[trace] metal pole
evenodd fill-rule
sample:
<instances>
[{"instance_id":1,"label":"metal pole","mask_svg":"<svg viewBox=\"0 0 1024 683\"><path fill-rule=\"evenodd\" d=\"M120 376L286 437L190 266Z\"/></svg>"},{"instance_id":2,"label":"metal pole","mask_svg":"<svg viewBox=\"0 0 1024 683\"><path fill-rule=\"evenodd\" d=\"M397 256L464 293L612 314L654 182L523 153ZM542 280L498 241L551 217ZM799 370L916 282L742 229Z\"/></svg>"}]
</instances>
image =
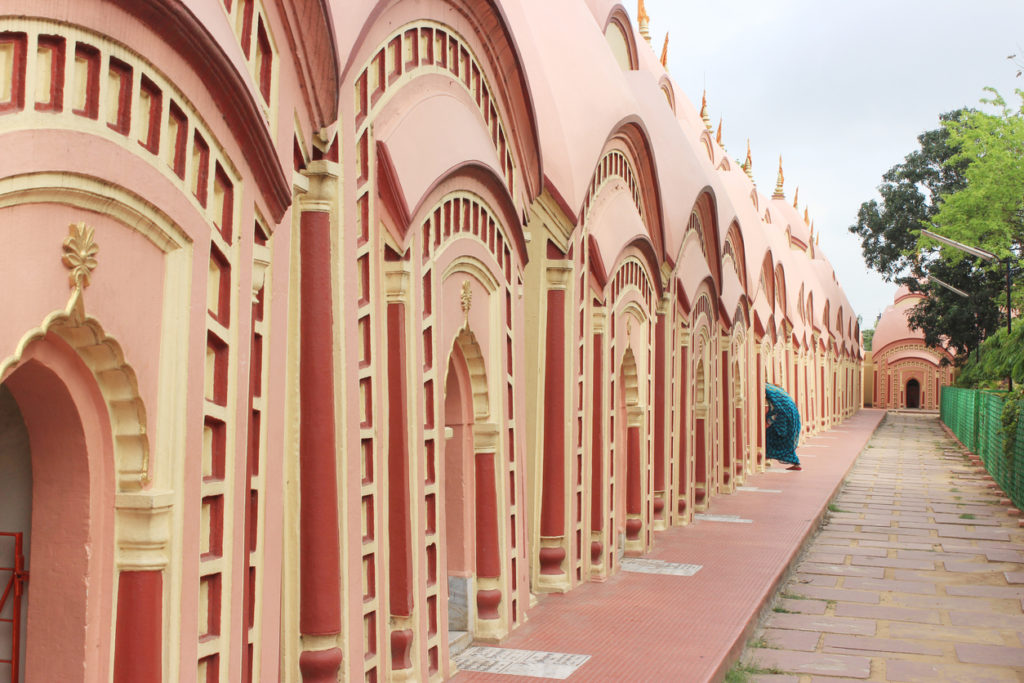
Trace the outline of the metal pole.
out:
<instances>
[{"instance_id":1,"label":"metal pole","mask_svg":"<svg viewBox=\"0 0 1024 683\"><path fill-rule=\"evenodd\" d=\"M1007 344L1011 344L1012 322L1011 291L1011 258L1007 256L1006 263L1006 279L1007 309ZM1008 369L1008 387L1009 391L1013 392L1012 367L1012 362Z\"/></svg>"}]
</instances>

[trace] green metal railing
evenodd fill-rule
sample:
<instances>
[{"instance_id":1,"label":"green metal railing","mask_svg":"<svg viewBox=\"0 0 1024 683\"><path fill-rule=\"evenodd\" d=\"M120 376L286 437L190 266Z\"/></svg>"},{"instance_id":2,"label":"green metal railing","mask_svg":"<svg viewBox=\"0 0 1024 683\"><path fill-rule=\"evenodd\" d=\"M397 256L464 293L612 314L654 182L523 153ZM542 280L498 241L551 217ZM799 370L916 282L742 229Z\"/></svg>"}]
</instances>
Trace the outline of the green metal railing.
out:
<instances>
[{"instance_id":1,"label":"green metal railing","mask_svg":"<svg viewBox=\"0 0 1024 683\"><path fill-rule=\"evenodd\" d=\"M986 469L1002 489L1018 508L1024 509L1024 419L1018 426L1014 450L1010 453L1005 452L1001 418L1004 400L999 394L982 390L942 387L940 401L940 418L970 451L979 455Z\"/></svg>"}]
</instances>

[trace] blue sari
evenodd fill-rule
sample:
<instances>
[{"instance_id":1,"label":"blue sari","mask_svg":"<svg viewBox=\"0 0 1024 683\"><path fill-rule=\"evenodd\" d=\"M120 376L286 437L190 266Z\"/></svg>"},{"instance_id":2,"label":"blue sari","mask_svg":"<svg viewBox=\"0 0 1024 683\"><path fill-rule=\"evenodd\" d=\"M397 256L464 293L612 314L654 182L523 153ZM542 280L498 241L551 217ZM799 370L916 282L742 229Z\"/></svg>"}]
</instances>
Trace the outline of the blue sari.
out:
<instances>
[{"instance_id":1,"label":"blue sari","mask_svg":"<svg viewBox=\"0 0 1024 683\"><path fill-rule=\"evenodd\" d=\"M775 459L788 464L799 465L799 460L795 452L800 434L801 421L795 402L783 389L774 385L765 383L765 395L767 403L766 426L765 437L767 458Z\"/></svg>"}]
</instances>

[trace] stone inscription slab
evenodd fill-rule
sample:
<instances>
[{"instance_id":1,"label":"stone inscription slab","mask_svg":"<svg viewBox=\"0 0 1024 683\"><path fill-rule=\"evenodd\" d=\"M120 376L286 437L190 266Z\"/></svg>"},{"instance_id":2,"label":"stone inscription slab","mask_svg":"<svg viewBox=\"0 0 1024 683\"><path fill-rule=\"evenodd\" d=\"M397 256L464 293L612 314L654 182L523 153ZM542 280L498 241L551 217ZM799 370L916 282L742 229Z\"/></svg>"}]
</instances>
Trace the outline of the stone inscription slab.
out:
<instances>
[{"instance_id":1,"label":"stone inscription slab","mask_svg":"<svg viewBox=\"0 0 1024 683\"><path fill-rule=\"evenodd\" d=\"M724 515L712 514L698 513L694 515L694 519L698 520L716 522L739 523L752 523L752 519L746 519L742 518L737 515Z\"/></svg>"},{"instance_id":2,"label":"stone inscription slab","mask_svg":"<svg viewBox=\"0 0 1024 683\"><path fill-rule=\"evenodd\" d=\"M554 679L566 679L589 659L591 655L585 655L488 647L471 647L453 659L460 670Z\"/></svg>"},{"instance_id":3,"label":"stone inscription slab","mask_svg":"<svg viewBox=\"0 0 1024 683\"><path fill-rule=\"evenodd\" d=\"M623 571L637 573L684 576L693 576L701 569L703 565L677 563L660 560L636 558L626 558L620 561L620 566Z\"/></svg>"}]
</instances>

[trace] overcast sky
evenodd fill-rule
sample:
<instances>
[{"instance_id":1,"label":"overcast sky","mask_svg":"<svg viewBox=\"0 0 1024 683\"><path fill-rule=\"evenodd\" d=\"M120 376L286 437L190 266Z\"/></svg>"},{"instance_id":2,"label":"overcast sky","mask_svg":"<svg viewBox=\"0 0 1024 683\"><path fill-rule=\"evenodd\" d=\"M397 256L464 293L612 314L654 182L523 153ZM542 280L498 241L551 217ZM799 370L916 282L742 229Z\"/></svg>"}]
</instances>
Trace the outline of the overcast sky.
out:
<instances>
[{"instance_id":1,"label":"overcast sky","mask_svg":"<svg viewBox=\"0 0 1024 683\"><path fill-rule=\"evenodd\" d=\"M683 0L646 0L653 46L659 55L666 30L669 34L669 73L698 107L706 83L709 111L715 127L723 116L723 141L731 157L743 159L748 136L751 143L755 179L761 192L769 196L775 186L778 157L782 154L788 200L799 184L800 211L807 204L822 246L857 314L863 315L863 329L873 328L875 318L891 301L896 289L864 266L859 239L848 232L861 203L875 197L883 173L917 146L916 135L938 126L938 114L963 106L977 106L985 86L994 86L1014 104L1013 89L1024 87L1007 55L1024 53L1024 0L719 0L715 2ZM636 0L623 0L635 22Z\"/></svg>"}]
</instances>

